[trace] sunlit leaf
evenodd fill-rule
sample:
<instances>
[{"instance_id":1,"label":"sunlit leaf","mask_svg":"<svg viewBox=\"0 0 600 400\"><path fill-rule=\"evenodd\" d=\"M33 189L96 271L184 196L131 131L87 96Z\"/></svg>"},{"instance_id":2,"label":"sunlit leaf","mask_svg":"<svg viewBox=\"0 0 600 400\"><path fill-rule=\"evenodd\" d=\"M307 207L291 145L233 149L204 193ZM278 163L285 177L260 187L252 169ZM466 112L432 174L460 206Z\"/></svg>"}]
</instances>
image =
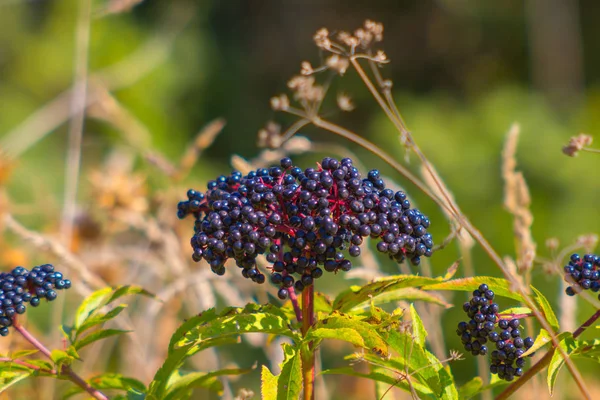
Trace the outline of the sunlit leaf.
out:
<instances>
[{"instance_id":1,"label":"sunlit leaf","mask_svg":"<svg viewBox=\"0 0 600 400\"><path fill-rule=\"evenodd\" d=\"M105 373L103 374L97 375L87 380L88 383L94 388L100 390L119 390L127 392L130 390L134 390L143 393L145 390L145 385L137 379L126 377L120 374L112 373ZM78 386L72 386L65 394L63 397L65 399L84 392L84 389Z\"/></svg>"},{"instance_id":2,"label":"sunlit leaf","mask_svg":"<svg viewBox=\"0 0 600 400\"><path fill-rule=\"evenodd\" d=\"M251 372L254 368L241 369L239 368L231 368L208 372L193 372L185 374L174 374L168 382L167 393L163 400L174 400L183 398L183 394L195 388L202 388L222 395L223 387L219 378L220 376L231 375L229 376L239 375Z\"/></svg>"},{"instance_id":3,"label":"sunlit leaf","mask_svg":"<svg viewBox=\"0 0 600 400\"><path fill-rule=\"evenodd\" d=\"M539 306L545 317L548 322L554 331L559 331L560 327L559 326L559 322L550 304L546 298L541 292L531 285L531 288L535 294L534 299Z\"/></svg>"},{"instance_id":4,"label":"sunlit leaf","mask_svg":"<svg viewBox=\"0 0 600 400\"><path fill-rule=\"evenodd\" d=\"M415 309L413 303L410 306L410 312L412 324L412 328L413 338L417 344L424 348L427 335L427 333L420 317Z\"/></svg>"},{"instance_id":5,"label":"sunlit leaf","mask_svg":"<svg viewBox=\"0 0 600 400\"><path fill-rule=\"evenodd\" d=\"M99 340L104 339L109 337L126 333L131 332L127 330L111 329L102 329L104 330L99 330L91 333L79 340L74 343L73 346L77 351L84 347L90 344Z\"/></svg>"},{"instance_id":6,"label":"sunlit leaf","mask_svg":"<svg viewBox=\"0 0 600 400\"><path fill-rule=\"evenodd\" d=\"M487 284L492 291L498 296L509 298L519 301L523 301L522 296L518 293L511 289L510 283L506 279L483 276L479 276L475 277L461 278L439 283L425 285L420 289L427 290L440 290L463 291L474 291L483 283Z\"/></svg>"},{"instance_id":7,"label":"sunlit leaf","mask_svg":"<svg viewBox=\"0 0 600 400\"><path fill-rule=\"evenodd\" d=\"M396 276L382 278L362 286L352 286L338 295L333 303L333 309L344 312L350 310L356 306L370 300L370 296L374 298L390 291L410 287L417 287L442 282L442 278L433 278L410 275L398 275Z\"/></svg>"}]
</instances>

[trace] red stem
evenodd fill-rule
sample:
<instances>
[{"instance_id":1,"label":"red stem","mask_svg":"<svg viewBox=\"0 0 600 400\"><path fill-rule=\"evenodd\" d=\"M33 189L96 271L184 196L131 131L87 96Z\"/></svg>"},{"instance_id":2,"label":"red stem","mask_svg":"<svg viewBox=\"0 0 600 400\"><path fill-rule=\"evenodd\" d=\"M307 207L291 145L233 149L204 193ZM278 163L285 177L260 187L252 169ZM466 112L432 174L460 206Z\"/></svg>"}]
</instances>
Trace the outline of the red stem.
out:
<instances>
[{"instance_id":1,"label":"red stem","mask_svg":"<svg viewBox=\"0 0 600 400\"><path fill-rule=\"evenodd\" d=\"M93 397L98 400L108 400L108 397L101 392L91 386L82 378L73 371L69 365L63 365L61 369L60 374L66 375L72 382L79 386L87 392ZM40 342L28 331L14 319L14 329L18 332L30 343L37 349L50 359L52 359L50 350L47 348ZM58 375L59 375L59 372L53 371Z\"/></svg>"},{"instance_id":2,"label":"red stem","mask_svg":"<svg viewBox=\"0 0 600 400\"><path fill-rule=\"evenodd\" d=\"M304 387L304 400L314 400L315 362L315 355L313 346L313 342L309 342L302 350L302 364ZM305 288L302 293L302 334L305 336L310 327L314 324L314 284Z\"/></svg>"},{"instance_id":3,"label":"red stem","mask_svg":"<svg viewBox=\"0 0 600 400\"><path fill-rule=\"evenodd\" d=\"M501 393L496 398L496 400L504 400L508 398L528 381L540 372L549 364L552 359L556 349L552 348L534 365L520 378L510 385ZM600 317L600 308L586 321L576 330L573 333L573 338L577 338Z\"/></svg>"}]
</instances>

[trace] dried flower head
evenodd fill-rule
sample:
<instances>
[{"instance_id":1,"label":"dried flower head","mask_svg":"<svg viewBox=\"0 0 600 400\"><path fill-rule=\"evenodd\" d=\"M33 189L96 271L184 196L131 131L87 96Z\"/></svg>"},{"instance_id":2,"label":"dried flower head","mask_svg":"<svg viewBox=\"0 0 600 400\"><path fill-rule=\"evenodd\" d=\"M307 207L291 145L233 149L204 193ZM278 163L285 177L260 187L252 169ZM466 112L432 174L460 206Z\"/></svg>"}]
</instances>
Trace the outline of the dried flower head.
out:
<instances>
[{"instance_id":1,"label":"dried flower head","mask_svg":"<svg viewBox=\"0 0 600 400\"><path fill-rule=\"evenodd\" d=\"M294 91L294 98L298 100L310 102L317 102L322 100L324 96L325 92L323 87L315 84L315 78L311 76L294 76L288 83L288 87Z\"/></svg>"},{"instance_id":2,"label":"dried flower head","mask_svg":"<svg viewBox=\"0 0 600 400\"><path fill-rule=\"evenodd\" d=\"M349 112L353 110L354 110L355 107L350 97L347 95L343 93L338 93L337 100L337 104L339 108L343 111Z\"/></svg>"},{"instance_id":3,"label":"dried flower head","mask_svg":"<svg viewBox=\"0 0 600 400\"><path fill-rule=\"evenodd\" d=\"M257 145L260 147L275 148L279 147L281 144L281 126L273 121L269 121L265 127L258 132L258 141Z\"/></svg>"},{"instance_id":4,"label":"dried flower head","mask_svg":"<svg viewBox=\"0 0 600 400\"><path fill-rule=\"evenodd\" d=\"M313 37L314 41L317 46L318 47L324 50L330 50L331 48L331 41L329 37L329 32L326 28L322 28L317 31Z\"/></svg>"},{"instance_id":5,"label":"dried flower head","mask_svg":"<svg viewBox=\"0 0 600 400\"><path fill-rule=\"evenodd\" d=\"M335 54L327 58L326 62L326 66L330 69L336 71L340 75L344 75L347 70L349 66L349 62L346 57L342 57L336 54Z\"/></svg>"},{"instance_id":6,"label":"dried flower head","mask_svg":"<svg viewBox=\"0 0 600 400\"><path fill-rule=\"evenodd\" d=\"M311 65L310 62L306 61L303 61L301 64L301 75L307 76L313 74L315 71Z\"/></svg>"},{"instance_id":7,"label":"dried flower head","mask_svg":"<svg viewBox=\"0 0 600 400\"><path fill-rule=\"evenodd\" d=\"M579 151L588 146L592 144L593 138L589 135L582 133L577 136L571 137L568 144L563 147L563 153L569 156L573 157L577 156Z\"/></svg>"},{"instance_id":8,"label":"dried flower head","mask_svg":"<svg viewBox=\"0 0 600 400\"><path fill-rule=\"evenodd\" d=\"M271 108L275 111L284 111L288 109L290 105L288 97L284 94L280 94L279 96L272 97L270 101L271 103Z\"/></svg>"}]
</instances>

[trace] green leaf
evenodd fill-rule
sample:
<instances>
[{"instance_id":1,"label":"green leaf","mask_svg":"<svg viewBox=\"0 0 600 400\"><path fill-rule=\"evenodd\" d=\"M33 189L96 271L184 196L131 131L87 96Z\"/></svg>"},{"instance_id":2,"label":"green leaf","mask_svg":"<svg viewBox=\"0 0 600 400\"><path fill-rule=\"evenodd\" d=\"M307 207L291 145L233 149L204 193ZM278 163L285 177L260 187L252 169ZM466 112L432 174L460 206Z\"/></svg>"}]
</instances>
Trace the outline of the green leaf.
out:
<instances>
[{"instance_id":1,"label":"green leaf","mask_svg":"<svg viewBox=\"0 0 600 400\"><path fill-rule=\"evenodd\" d=\"M10 369L0 368L0 393L4 392L7 389L13 385L29 377L34 372L31 370L26 370L15 368L8 368Z\"/></svg>"},{"instance_id":2,"label":"green leaf","mask_svg":"<svg viewBox=\"0 0 600 400\"><path fill-rule=\"evenodd\" d=\"M534 286L530 285L531 289L533 290L535 295L534 299L539 306L545 317L548 322L554 331L559 331L560 327L559 326L559 322L550 304L544 295L538 290Z\"/></svg>"},{"instance_id":3,"label":"green leaf","mask_svg":"<svg viewBox=\"0 0 600 400\"><path fill-rule=\"evenodd\" d=\"M406 333L395 331L390 331L387 338L387 343L398 353L398 357L394 357L389 360L392 365L397 364L396 369L404 372L403 368L407 368L410 372L424 384L428 386L437 397L444 399L456 399L458 396L452 375L450 373L435 356L417 343L413 336Z\"/></svg>"},{"instance_id":4,"label":"green leaf","mask_svg":"<svg viewBox=\"0 0 600 400\"><path fill-rule=\"evenodd\" d=\"M415 309L413 303L410 306L410 312L412 323L412 328L413 338L417 344L424 348L426 340L427 333L420 317Z\"/></svg>"},{"instance_id":5,"label":"green leaf","mask_svg":"<svg viewBox=\"0 0 600 400\"><path fill-rule=\"evenodd\" d=\"M362 337L355 329L349 328L316 328L318 329L311 330L306 338L310 340L317 339L335 339L345 341L359 347L365 347L365 343Z\"/></svg>"},{"instance_id":6,"label":"green leaf","mask_svg":"<svg viewBox=\"0 0 600 400\"><path fill-rule=\"evenodd\" d=\"M73 346L77 351L84 347L96 341L113 336L131 332L127 330L111 329L102 329L104 330L99 330L89 334L74 343Z\"/></svg>"},{"instance_id":7,"label":"green leaf","mask_svg":"<svg viewBox=\"0 0 600 400\"><path fill-rule=\"evenodd\" d=\"M19 359L35 354L39 352L40 351L36 349L32 349L30 350L21 350L13 352L9 354L9 358L14 359Z\"/></svg>"},{"instance_id":8,"label":"green leaf","mask_svg":"<svg viewBox=\"0 0 600 400\"><path fill-rule=\"evenodd\" d=\"M352 367L348 367L325 370L321 372L321 374L328 375L345 375L366 378L374 381L386 383L390 385L390 387L397 387L409 392L411 391L411 387L415 390L418 395L418 398L432 397L433 393L428 387L415 380L411 380L411 384L409 385L406 379L402 379L399 377L391 376L391 371L381 368L372 366L370 371L367 373L357 372Z\"/></svg>"},{"instance_id":9,"label":"green leaf","mask_svg":"<svg viewBox=\"0 0 600 400\"><path fill-rule=\"evenodd\" d=\"M499 313L500 316L505 315L525 315L523 314L531 315L533 311L529 308L525 307L512 307L514 308L509 308L504 310L500 312Z\"/></svg>"},{"instance_id":10,"label":"green leaf","mask_svg":"<svg viewBox=\"0 0 600 400\"><path fill-rule=\"evenodd\" d=\"M143 393L146 389L144 384L136 379L124 376L120 374L112 373L104 373L93 377L86 381L94 388L100 390L118 390L125 391L134 390ZM78 386L74 386L67 390L63 397L65 399L84 392L84 389Z\"/></svg>"},{"instance_id":11,"label":"green leaf","mask_svg":"<svg viewBox=\"0 0 600 400\"><path fill-rule=\"evenodd\" d=\"M184 394L195 388L203 388L217 393L221 395L224 387L219 379L220 376L229 375L229 376L245 374L251 372L255 367L251 368L242 369L238 368L224 369L207 373L205 372L194 372L182 375L177 373L172 376L168 383L167 392L163 400L174 400L184 398Z\"/></svg>"},{"instance_id":12,"label":"green leaf","mask_svg":"<svg viewBox=\"0 0 600 400\"><path fill-rule=\"evenodd\" d=\"M75 317L75 321L74 328L76 329L98 308L105 304L105 300L110 292L111 293L113 289L109 287L106 287L95 292L82 301L76 313Z\"/></svg>"},{"instance_id":13,"label":"green leaf","mask_svg":"<svg viewBox=\"0 0 600 400\"><path fill-rule=\"evenodd\" d=\"M75 337L77 338L85 331L93 327L103 324L119 315L127 306L127 305L122 304L105 313L99 313L92 316L86 319L86 320L76 331Z\"/></svg>"},{"instance_id":14,"label":"green leaf","mask_svg":"<svg viewBox=\"0 0 600 400\"><path fill-rule=\"evenodd\" d=\"M158 298L152 293L146 290L140 286L134 285L125 285L127 286L122 286L115 288L114 293L110 297L105 304L109 304L118 299L124 296L131 295L141 295L153 298L158 300Z\"/></svg>"},{"instance_id":15,"label":"green leaf","mask_svg":"<svg viewBox=\"0 0 600 400\"><path fill-rule=\"evenodd\" d=\"M573 358L578 357L588 358L600 362L600 339L596 339L592 341L575 340L569 332L567 336L560 341L560 346L565 352L565 353ZM552 395L558 374L564 363L564 359L560 351L556 350L555 351L549 365L548 370L547 382L551 395Z\"/></svg>"},{"instance_id":16,"label":"green leaf","mask_svg":"<svg viewBox=\"0 0 600 400\"><path fill-rule=\"evenodd\" d=\"M300 342L300 334L290 329L290 321L283 311L272 305L263 305L249 304L243 308L227 308L218 314L214 309L208 310L200 315L191 318L178 328L171 339L167 358L156 374L149 387L148 397L161 399L165 392L166 384L169 378L181 365L187 358L207 348L218 345L235 342L240 334L254 332L268 333L288 336Z\"/></svg>"},{"instance_id":17,"label":"green leaf","mask_svg":"<svg viewBox=\"0 0 600 400\"><path fill-rule=\"evenodd\" d=\"M362 339L362 344L353 343L376 353L382 356L388 356L388 348L384 340L378 333L376 327L366 322L362 321L359 317L351 315L335 312L329 316L319 320L307 331L305 339L307 341L318 339L318 336L313 336L314 331L325 329L318 334L327 335L329 330L348 329L355 331ZM337 339L346 340L342 335L338 335ZM356 340L356 335L353 334L349 339ZM332 335L336 335L333 331Z\"/></svg>"},{"instance_id":18,"label":"green leaf","mask_svg":"<svg viewBox=\"0 0 600 400\"><path fill-rule=\"evenodd\" d=\"M471 398L480 393L480 392L483 387L483 380L479 377L475 377L463 385L458 389L459 398L462 400L467 400Z\"/></svg>"},{"instance_id":19,"label":"green leaf","mask_svg":"<svg viewBox=\"0 0 600 400\"><path fill-rule=\"evenodd\" d=\"M281 371L277 379L277 400L298 399L299 396L302 389L302 374L301 355L299 349L284 342L282 346L284 353L284 360L281 365Z\"/></svg>"},{"instance_id":20,"label":"green leaf","mask_svg":"<svg viewBox=\"0 0 600 400\"><path fill-rule=\"evenodd\" d=\"M510 283L505 279L483 276L477 276L479 277L460 278L449 281L427 285L422 287L423 290L441 290L464 291L472 291L477 289L482 283L486 283L493 292L498 296L509 298L522 302L523 300L522 296L518 293L511 289Z\"/></svg>"},{"instance_id":21,"label":"green leaf","mask_svg":"<svg viewBox=\"0 0 600 400\"><path fill-rule=\"evenodd\" d=\"M267 367L263 364L261 372L261 390L262 400L277 400L277 383L278 381L277 376L273 375Z\"/></svg>"},{"instance_id":22,"label":"green leaf","mask_svg":"<svg viewBox=\"0 0 600 400\"><path fill-rule=\"evenodd\" d=\"M273 375L267 367L263 366L261 373L261 391L263 400L287 400L298 399L302 389L302 376L301 353L298 348L283 342L282 347L284 354L284 361L280 364L281 372L278 376Z\"/></svg>"},{"instance_id":23,"label":"green leaf","mask_svg":"<svg viewBox=\"0 0 600 400\"><path fill-rule=\"evenodd\" d=\"M380 305L400 301L420 301L437 304L446 308L452 307L452 305L448 303L440 296L434 293L430 293L416 288L409 287L382 293L372 300L375 305ZM352 310L365 309L370 306L371 302L368 300L359 304L352 308Z\"/></svg>"},{"instance_id":24,"label":"green leaf","mask_svg":"<svg viewBox=\"0 0 600 400\"><path fill-rule=\"evenodd\" d=\"M348 290L344 291L337 296L333 303L333 309L343 312L348 311L358 305L368 301L371 297L375 298L380 295L395 290L410 287L417 287L442 282L442 278L433 278L410 275L397 275L390 277L382 278L362 286L351 286Z\"/></svg>"},{"instance_id":25,"label":"green leaf","mask_svg":"<svg viewBox=\"0 0 600 400\"><path fill-rule=\"evenodd\" d=\"M51 351L51 359L55 364L56 366L59 371L62 366L63 365L69 365L73 362L74 358L65 351L56 349Z\"/></svg>"}]
</instances>

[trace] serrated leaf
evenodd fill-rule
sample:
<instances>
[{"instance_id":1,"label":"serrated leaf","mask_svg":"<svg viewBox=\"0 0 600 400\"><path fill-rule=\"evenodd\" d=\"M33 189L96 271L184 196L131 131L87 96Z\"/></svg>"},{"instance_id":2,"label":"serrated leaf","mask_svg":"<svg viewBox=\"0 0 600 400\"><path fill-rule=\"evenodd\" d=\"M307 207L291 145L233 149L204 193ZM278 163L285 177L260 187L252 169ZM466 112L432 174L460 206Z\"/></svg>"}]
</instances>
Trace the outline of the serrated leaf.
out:
<instances>
[{"instance_id":1,"label":"serrated leaf","mask_svg":"<svg viewBox=\"0 0 600 400\"><path fill-rule=\"evenodd\" d=\"M261 372L261 396L262 400L277 400L277 376L273 375L267 367L263 364Z\"/></svg>"},{"instance_id":2,"label":"serrated leaf","mask_svg":"<svg viewBox=\"0 0 600 400\"><path fill-rule=\"evenodd\" d=\"M319 312L329 314L332 310L332 302L330 298L326 295L322 293L316 292L314 294L313 305L315 314ZM280 309L284 312L289 320L295 322L296 316L294 308L292 302L288 300L282 305ZM301 297L299 297L300 304L298 305L302 306Z\"/></svg>"},{"instance_id":3,"label":"serrated leaf","mask_svg":"<svg viewBox=\"0 0 600 400\"><path fill-rule=\"evenodd\" d=\"M164 395L167 382L169 378L181 365L187 358L207 348L222 344L235 342L240 334L254 332L268 333L288 336L298 341L300 337L299 333L290 329L290 322L283 311L272 305L263 305L250 304L243 308L236 308L230 307L218 314L213 308L199 315L191 318L179 327L173 335L170 341L168 356L161 367L157 372L149 387L148 397L159 399Z\"/></svg>"},{"instance_id":4,"label":"serrated leaf","mask_svg":"<svg viewBox=\"0 0 600 400\"><path fill-rule=\"evenodd\" d=\"M375 298L380 295L390 291L408 287L417 287L442 282L442 278L433 278L410 275L397 275L390 277L382 278L362 286L351 286L348 290L344 291L337 296L333 303L333 309L343 312L348 311L358 305L368 301L371 297Z\"/></svg>"},{"instance_id":5,"label":"serrated leaf","mask_svg":"<svg viewBox=\"0 0 600 400\"><path fill-rule=\"evenodd\" d=\"M435 395L443 399L456 399L458 396L453 378L449 371L445 369L440 361L431 353L417 343L412 336L407 334L396 331L390 331L387 338L387 343L398 353L398 357L394 357L388 361L393 364L398 363L397 368L408 368L415 378L418 378L424 385L428 386Z\"/></svg>"},{"instance_id":6,"label":"serrated leaf","mask_svg":"<svg viewBox=\"0 0 600 400\"><path fill-rule=\"evenodd\" d=\"M13 359L19 359L35 354L39 352L39 350L35 349L29 349L27 350L21 350L13 352L9 354L9 358Z\"/></svg>"},{"instance_id":7,"label":"serrated leaf","mask_svg":"<svg viewBox=\"0 0 600 400\"><path fill-rule=\"evenodd\" d=\"M600 339L596 339L592 341L575 340L570 333L560 341L560 347L564 350L566 354L573 358L576 357L581 357L590 358L600 362ZM552 358L548 367L547 383L552 396L558 374L564 363L564 359L560 351L555 350Z\"/></svg>"},{"instance_id":8,"label":"serrated leaf","mask_svg":"<svg viewBox=\"0 0 600 400\"><path fill-rule=\"evenodd\" d=\"M174 374L168 383L167 389L167 393L163 400L174 400L182 398L183 394L195 388L203 388L217 393L221 396L223 389L222 383L218 377L227 375L230 376L245 374L251 372L255 367L243 369L235 368L225 369L214 371L208 373L204 372L194 372L182 375L178 374Z\"/></svg>"},{"instance_id":9,"label":"serrated leaf","mask_svg":"<svg viewBox=\"0 0 600 400\"><path fill-rule=\"evenodd\" d=\"M549 334L545 329L541 329L539 334L535 339L532 347L523 353L522 357L525 357L551 344L552 340L551 336ZM571 332L564 332L556 336L559 342L564 338L572 336Z\"/></svg>"},{"instance_id":10,"label":"serrated leaf","mask_svg":"<svg viewBox=\"0 0 600 400\"><path fill-rule=\"evenodd\" d=\"M483 387L483 380L479 377L475 377L460 387L458 389L459 398L462 400L467 400L471 398L480 393L480 392Z\"/></svg>"},{"instance_id":11,"label":"serrated leaf","mask_svg":"<svg viewBox=\"0 0 600 400\"><path fill-rule=\"evenodd\" d=\"M95 310L103 305L108 296L114 289L107 287L97 291L93 293L83 300L78 309L75 316L75 321L74 328L77 329Z\"/></svg>"},{"instance_id":12,"label":"serrated leaf","mask_svg":"<svg viewBox=\"0 0 600 400\"><path fill-rule=\"evenodd\" d=\"M130 390L135 390L142 394L145 390L145 385L137 379L126 377L120 374L114 373L105 373L103 374L97 375L87 380L88 383L94 388L100 390L121 390L126 392ZM84 392L84 389L78 386L73 386L64 394L63 399L65 399Z\"/></svg>"},{"instance_id":13,"label":"serrated leaf","mask_svg":"<svg viewBox=\"0 0 600 400\"><path fill-rule=\"evenodd\" d=\"M461 278L434 284L426 285L421 288L423 290L440 290L463 291L475 291L483 283L487 284L492 291L498 296L509 298L522 302L523 300L522 296L518 293L511 289L510 283L506 279L483 276L474 277Z\"/></svg>"},{"instance_id":14,"label":"serrated leaf","mask_svg":"<svg viewBox=\"0 0 600 400\"><path fill-rule=\"evenodd\" d=\"M17 383L29 377L33 372L32 370L8 369L0 369L0 393L4 392L7 389Z\"/></svg>"},{"instance_id":15,"label":"serrated leaf","mask_svg":"<svg viewBox=\"0 0 600 400\"><path fill-rule=\"evenodd\" d=\"M67 340L69 340L69 342L72 342L74 340L74 336L75 330L73 326L65 325L61 325L60 328L61 331Z\"/></svg>"},{"instance_id":16,"label":"serrated leaf","mask_svg":"<svg viewBox=\"0 0 600 400\"><path fill-rule=\"evenodd\" d=\"M529 285L535 294L534 299L539 306L546 319L554 331L559 331L559 322L550 304L544 295L532 285Z\"/></svg>"},{"instance_id":17,"label":"serrated leaf","mask_svg":"<svg viewBox=\"0 0 600 400\"><path fill-rule=\"evenodd\" d=\"M261 373L261 391L263 400L287 400L298 399L302 389L302 370L300 350L298 348L283 342L282 347L284 354L284 359L280 366L281 372L278 376L273 375L267 367L263 366Z\"/></svg>"},{"instance_id":18,"label":"serrated leaf","mask_svg":"<svg viewBox=\"0 0 600 400\"><path fill-rule=\"evenodd\" d=\"M70 365L74 359L72 356L71 356L65 351L57 349L55 349L51 351L51 360L56 364L58 371L62 365Z\"/></svg>"},{"instance_id":19,"label":"serrated leaf","mask_svg":"<svg viewBox=\"0 0 600 400\"><path fill-rule=\"evenodd\" d=\"M128 285L124 286L120 286L114 289L114 292L107 301L106 304L109 304L122 297L129 295L141 295L155 299L159 300L154 294L144 289L143 287L135 285Z\"/></svg>"},{"instance_id":20,"label":"serrated leaf","mask_svg":"<svg viewBox=\"0 0 600 400\"><path fill-rule=\"evenodd\" d=\"M80 326L78 328L75 335L76 339L84 332L89 329L96 326L103 324L109 321L119 315L128 305L122 304L105 313L99 313L87 318L85 322Z\"/></svg>"},{"instance_id":21,"label":"serrated leaf","mask_svg":"<svg viewBox=\"0 0 600 400\"><path fill-rule=\"evenodd\" d=\"M411 387L416 391L420 398L432 397L433 393L428 387L415 380L411 380L410 386L406 379L402 379L399 377L391 376L391 372L383 368L373 367L373 365L368 373L357 372L352 367L348 367L324 370L320 374L329 375L345 375L366 378L378 382L388 383L392 387L397 387L409 392L411 391Z\"/></svg>"},{"instance_id":22,"label":"serrated leaf","mask_svg":"<svg viewBox=\"0 0 600 400\"><path fill-rule=\"evenodd\" d=\"M362 347L382 356L387 356L388 352L388 348L385 342L378 332L375 326L363 321L358 317L348 314L343 314L335 312L329 316L319 320L307 331L305 340L314 340L313 332L323 328L329 330L346 329L350 329L356 332L362 339ZM337 337L341 340L346 340L342 337Z\"/></svg>"},{"instance_id":23,"label":"serrated leaf","mask_svg":"<svg viewBox=\"0 0 600 400\"><path fill-rule=\"evenodd\" d=\"M357 346L365 348L365 343L361 335L355 330L351 328L318 328L310 331L308 337L307 335L307 340L311 340L334 339L345 341Z\"/></svg>"},{"instance_id":24,"label":"serrated leaf","mask_svg":"<svg viewBox=\"0 0 600 400\"><path fill-rule=\"evenodd\" d=\"M500 316L505 315L531 315L532 311L530 308L524 307L512 307L514 308L509 308L504 310L500 312L499 313Z\"/></svg>"},{"instance_id":25,"label":"serrated leaf","mask_svg":"<svg viewBox=\"0 0 600 400\"><path fill-rule=\"evenodd\" d=\"M99 330L89 334L74 343L73 346L77 351L84 347L92 343L105 338L130 332L132 332L128 330L112 329L102 329L104 330Z\"/></svg>"},{"instance_id":26,"label":"serrated leaf","mask_svg":"<svg viewBox=\"0 0 600 400\"><path fill-rule=\"evenodd\" d=\"M427 335L427 333L420 317L415 309L413 303L410 306L410 312L412 324L412 328L413 338L417 344L424 348Z\"/></svg>"},{"instance_id":27,"label":"serrated leaf","mask_svg":"<svg viewBox=\"0 0 600 400\"><path fill-rule=\"evenodd\" d=\"M450 303L446 302L442 297L434 293L427 292L420 289L410 287L390 291L381 294L372 300L374 305L380 305L400 301L421 301L440 305L446 308L453 307ZM370 299L353 307L352 310L365 309L370 306L371 302Z\"/></svg>"}]
</instances>

